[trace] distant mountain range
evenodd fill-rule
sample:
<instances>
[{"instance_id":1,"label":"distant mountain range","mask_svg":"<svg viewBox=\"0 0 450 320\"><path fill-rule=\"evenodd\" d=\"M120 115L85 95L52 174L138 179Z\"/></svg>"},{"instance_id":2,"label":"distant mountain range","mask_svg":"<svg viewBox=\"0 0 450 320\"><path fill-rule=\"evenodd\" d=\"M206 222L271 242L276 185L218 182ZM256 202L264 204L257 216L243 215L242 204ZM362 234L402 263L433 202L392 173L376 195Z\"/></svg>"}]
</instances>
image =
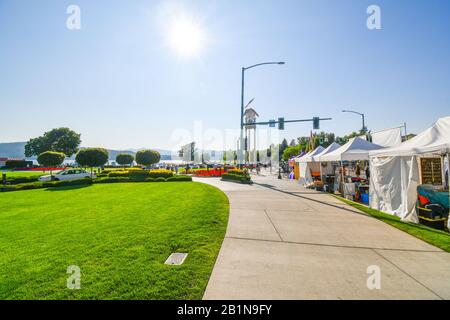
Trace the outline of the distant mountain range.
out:
<instances>
[{"instance_id":1,"label":"distant mountain range","mask_svg":"<svg viewBox=\"0 0 450 320\"><path fill-rule=\"evenodd\" d=\"M19 158L25 158L24 151L26 142L14 142L12 143L0 143L0 157ZM107 149L109 153L109 160L115 160L116 156L121 153L134 154L141 149L118 150ZM172 157L171 151L167 150L159 149L153 149L157 151L161 154L161 160L167 160L178 159L177 156ZM68 159L75 159L75 155ZM36 158L35 156L31 159Z\"/></svg>"}]
</instances>

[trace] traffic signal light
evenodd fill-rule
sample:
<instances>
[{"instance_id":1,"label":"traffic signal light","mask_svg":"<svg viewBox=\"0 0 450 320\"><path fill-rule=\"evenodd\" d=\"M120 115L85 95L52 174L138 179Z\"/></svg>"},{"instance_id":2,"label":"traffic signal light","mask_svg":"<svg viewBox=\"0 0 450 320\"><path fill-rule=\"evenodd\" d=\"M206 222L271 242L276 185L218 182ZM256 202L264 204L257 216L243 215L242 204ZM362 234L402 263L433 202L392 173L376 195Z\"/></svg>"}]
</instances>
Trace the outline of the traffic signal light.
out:
<instances>
[{"instance_id":1,"label":"traffic signal light","mask_svg":"<svg viewBox=\"0 0 450 320\"><path fill-rule=\"evenodd\" d=\"M314 117L313 120L313 129L316 130L320 129L320 118L318 117Z\"/></svg>"},{"instance_id":2,"label":"traffic signal light","mask_svg":"<svg viewBox=\"0 0 450 320\"><path fill-rule=\"evenodd\" d=\"M278 118L278 129L280 130L284 130L285 126L285 119L283 118Z\"/></svg>"}]
</instances>

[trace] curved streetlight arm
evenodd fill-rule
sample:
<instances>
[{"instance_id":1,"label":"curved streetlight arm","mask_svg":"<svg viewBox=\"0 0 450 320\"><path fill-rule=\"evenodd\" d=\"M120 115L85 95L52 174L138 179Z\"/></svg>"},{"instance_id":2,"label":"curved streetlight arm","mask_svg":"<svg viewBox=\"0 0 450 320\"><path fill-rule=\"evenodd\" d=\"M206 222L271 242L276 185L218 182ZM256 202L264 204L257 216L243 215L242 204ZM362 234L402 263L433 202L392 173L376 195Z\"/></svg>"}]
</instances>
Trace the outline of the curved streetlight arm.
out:
<instances>
[{"instance_id":1,"label":"curved streetlight arm","mask_svg":"<svg viewBox=\"0 0 450 320\"><path fill-rule=\"evenodd\" d=\"M342 110L342 112L352 113L357 114L361 116L365 115L364 114L356 111L348 110Z\"/></svg>"},{"instance_id":2,"label":"curved streetlight arm","mask_svg":"<svg viewBox=\"0 0 450 320\"><path fill-rule=\"evenodd\" d=\"M252 68L264 65L276 64L281 65L285 64L285 62L266 62L257 64L247 67L243 67L243 70L247 70Z\"/></svg>"},{"instance_id":3,"label":"curved streetlight arm","mask_svg":"<svg viewBox=\"0 0 450 320\"><path fill-rule=\"evenodd\" d=\"M352 113L360 115L362 118L362 126L363 124L362 130L364 133L368 133L367 132L365 124L365 115L362 113L356 111L350 110L342 110L342 112L347 113Z\"/></svg>"}]
</instances>

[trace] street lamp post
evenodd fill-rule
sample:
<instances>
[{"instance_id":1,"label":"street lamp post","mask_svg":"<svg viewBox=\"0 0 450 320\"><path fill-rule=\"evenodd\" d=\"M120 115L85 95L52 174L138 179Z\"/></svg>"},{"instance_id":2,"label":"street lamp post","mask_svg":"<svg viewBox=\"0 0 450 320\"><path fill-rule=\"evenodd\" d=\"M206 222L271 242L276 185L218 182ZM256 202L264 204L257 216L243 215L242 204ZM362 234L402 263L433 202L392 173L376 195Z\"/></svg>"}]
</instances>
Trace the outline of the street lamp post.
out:
<instances>
[{"instance_id":1,"label":"street lamp post","mask_svg":"<svg viewBox=\"0 0 450 320\"><path fill-rule=\"evenodd\" d=\"M362 123L363 127L362 128L362 132L366 135L367 132L365 124L365 115L362 113L350 110L342 110L342 112L347 113L352 113L360 115L362 118Z\"/></svg>"},{"instance_id":2,"label":"street lamp post","mask_svg":"<svg viewBox=\"0 0 450 320\"><path fill-rule=\"evenodd\" d=\"M239 162L239 167L242 167L242 163L244 159L243 150L244 120L244 100L245 78L245 71L249 69L264 65L270 65L272 64L283 65L286 63L284 62L264 62L247 67L243 67L242 70L241 96L241 106L240 127L240 134L239 147L238 154Z\"/></svg>"}]
</instances>

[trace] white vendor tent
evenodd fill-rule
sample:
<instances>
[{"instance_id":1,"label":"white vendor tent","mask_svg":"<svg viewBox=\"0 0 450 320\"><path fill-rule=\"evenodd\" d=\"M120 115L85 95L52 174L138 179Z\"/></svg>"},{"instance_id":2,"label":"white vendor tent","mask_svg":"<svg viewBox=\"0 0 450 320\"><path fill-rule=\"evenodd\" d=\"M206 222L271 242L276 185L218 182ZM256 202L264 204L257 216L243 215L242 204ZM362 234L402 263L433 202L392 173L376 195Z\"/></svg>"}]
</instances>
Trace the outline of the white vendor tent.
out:
<instances>
[{"instance_id":1,"label":"white vendor tent","mask_svg":"<svg viewBox=\"0 0 450 320\"><path fill-rule=\"evenodd\" d=\"M320 172L320 165L321 164L312 162L312 160L314 156L319 154L326 149L321 146L320 146L315 149L302 157L298 159L296 159L296 163L297 161L299 165L299 183L303 185L306 185L312 182L312 172Z\"/></svg>"},{"instance_id":2,"label":"white vendor tent","mask_svg":"<svg viewBox=\"0 0 450 320\"><path fill-rule=\"evenodd\" d=\"M312 157L311 161L314 162L318 163L320 167L320 176L322 180L323 175L329 175L334 173L334 168L331 162L326 162L324 163L320 162L320 157L332 152L336 150L341 147L341 145L335 142L331 144L324 150L320 153Z\"/></svg>"},{"instance_id":3,"label":"white vendor tent","mask_svg":"<svg viewBox=\"0 0 450 320\"><path fill-rule=\"evenodd\" d=\"M418 156L444 156L450 154L450 116L439 119L434 125L410 140L407 141L398 146L370 152L370 167L371 171L370 192L370 207L398 216L405 221L418 222L415 206L417 199L417 187L420 183L419 170L419 161Z\"/></svg>"},{"instance_id":4,"label":"white vendor tent","mask_svg":"<svg viewBox=\"0 0 450 320\"><path fill-rule=\"evenodd\" d=\"M321 153L326 149L321 146L318 147L312 151L309 152L303 156L297 159L297 162L311 162L314 156L315 156Z\"/></svg>"},{"instance_id":5,"label":"white vendor tent","mask_svg":"<svg viewBox=\"0 0 450 320\"><path fill-rule=\"evenodd\" d=\"M346 144L339 148L327 154L323 155L319 157L319 161L324 162L333 162L350 161L369 160L369 151L373 150L377 150L382 148L381 146L371 143L359 137L356 137L349 140Z\"/></svg>"},{"instance_id":6,"label":"white vendor tent","mask_svg":"<svg viewBox=\"0 0 450 320\"><path fill-rule=\"evenodd\" d=\"M375 143L381 146L386 147L392 147L400 145L402 142L402 131L404 127L396 127L398 128L387 129L376 132L375 132L371 134L373 143Z\"/></svg>"},{"instance_id":7,"label":"white vendor tent","mask_svg":"<svg viewBox=\"0 0 450 320\"><path fill-rule=\"evenodd\" d=\"M312 155L312 160L315 161L320 161L320 157L330 153L336 150L341 147L341 145L335 142L334 142L328 146L328 147L318 154L313 156Z\"/></svg>"}]
</instances>

